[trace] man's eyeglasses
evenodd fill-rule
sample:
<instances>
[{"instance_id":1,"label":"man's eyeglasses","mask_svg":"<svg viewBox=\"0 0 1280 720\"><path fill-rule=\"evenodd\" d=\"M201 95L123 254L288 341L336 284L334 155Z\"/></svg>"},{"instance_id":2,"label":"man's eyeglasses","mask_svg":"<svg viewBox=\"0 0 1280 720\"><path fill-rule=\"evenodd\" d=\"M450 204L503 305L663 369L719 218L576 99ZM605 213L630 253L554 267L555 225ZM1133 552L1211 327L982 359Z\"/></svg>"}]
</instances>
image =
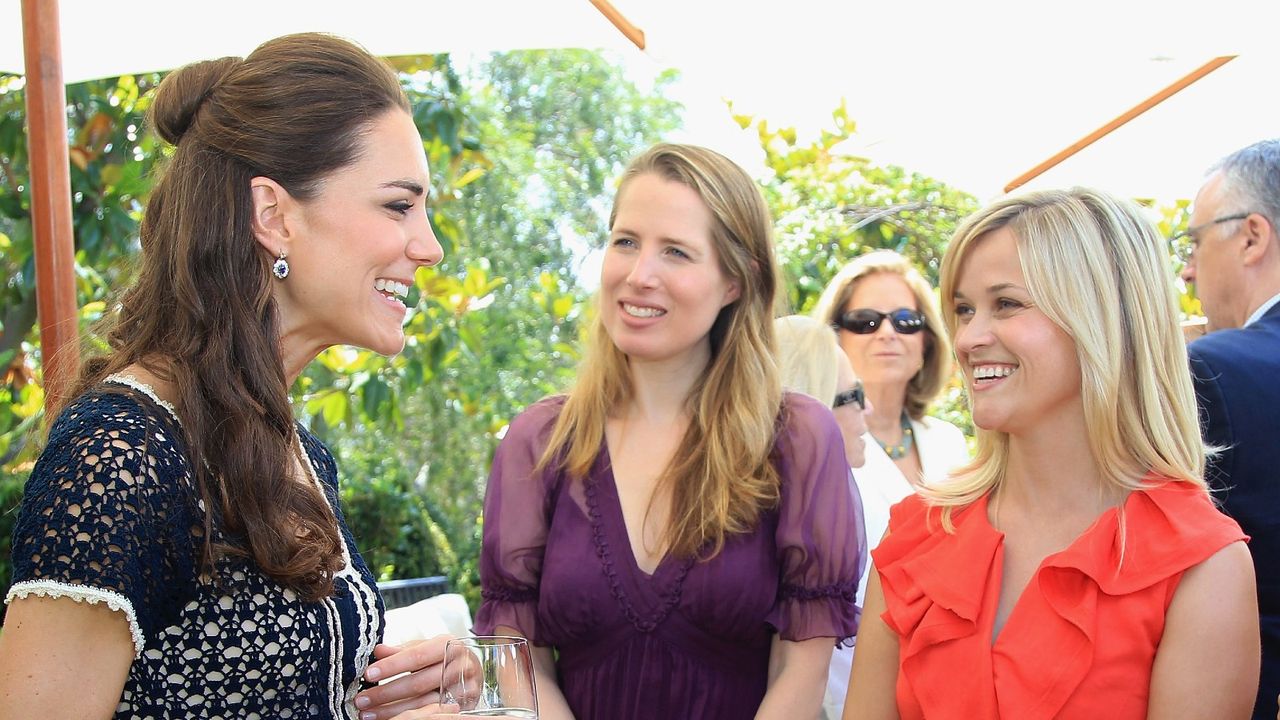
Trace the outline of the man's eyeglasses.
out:
<instances>
[{"instance_id":1,"label":"man's eyeglasses","mask_svg":"<svg viewBox=\"0 0 1280 720\"><path fill-rule=\"evenodd\" d=\"M887 313L867 308L853 310L842 314L834 324L837 328L841 328L856 334L871 334L876 332L883 322L887 319L898 334L915 334L926 327L924 316L918 311L907 308L899 308Z\"/></svg>"},{"instance_id":2,"label":"man's eyeglasses","mask_svg":"<svg viewBox=\"0 0 1280 720\"><path fill-rule=\"evenodd\" d=\"M1199 234L1208 228L1222 223L1246 219L1252 213L1246 212L1222 216L1196 226L1189 227L1185 230L1172 236L1170 241L1175 254L1184 265L1189 263L1199 242Z\"/></svg>"},{"instance_id":3,"label":"man's eyeglasses","mask_svg":"<svg viewBox=\"0 0 1280 720\"><path fill-rule=\"evenodd\" d=\"M853 388L837 393L832 404L832 409L836 409L852 403L856 403L860 410L865 410L865 397L864 388L859 380Z\"/></svg>"}]
</instances>

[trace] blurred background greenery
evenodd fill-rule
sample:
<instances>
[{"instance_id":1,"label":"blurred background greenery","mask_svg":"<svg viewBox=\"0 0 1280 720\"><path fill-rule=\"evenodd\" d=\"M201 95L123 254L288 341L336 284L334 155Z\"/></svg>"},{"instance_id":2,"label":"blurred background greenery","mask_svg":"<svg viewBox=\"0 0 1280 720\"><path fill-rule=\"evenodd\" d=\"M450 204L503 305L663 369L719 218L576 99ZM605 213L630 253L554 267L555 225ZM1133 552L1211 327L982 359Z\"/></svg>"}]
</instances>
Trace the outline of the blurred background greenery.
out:
<instances>
[{"instance_id":1,"label":"blurred background greenery","mask_svg":"<svg viewBox=\"0 0 1280 720\"><path fill-rule=\"evenodd\" d=\"M444 55L393 59L410 96L432 169L429 215L447 256L440 266L420 271L409 301L406 349L393 359L341 346L324 352L292 389L299 416L337 455L345 514L366 559L381 580L443 575L475 606L479 599L477 569L483 492L492 454L510 419L525 406L564 387L571 376L595 278L579 277L584 249L601 243L615 179L630 155L680 130L682 108L663 94L671 74L639 88L609 55L582 50L500 52L463 65ZM839 106L819 138L801 143L792 129L771 127L767 119L734 115L742 132L757 134L767 170L759 181L776 219L778 247L787 282L786 311L807 312L826 282L849 259L874 248L892 248L910 256L935 283L941 254L958 221L978 206L973 196L942 181L845 154L840 145L856 133L855 121ZM137 227L161 150L141 124L150 94L162 75L148 74L85 82L67 87L78 294L86 352L102 350L93 326L132 275L138 250ZM6 279L0 290L0 593L9 586L9 540L22 486L41 447L44 401L36 312L22 78L0 76L0 271ZM934 411L970 430L958 380ZM1187 206L1151 207L1167 236L1185 225ZM1196 314L1195 298L1185 296L1184 311Z\"/></svg>"}]
</instances>

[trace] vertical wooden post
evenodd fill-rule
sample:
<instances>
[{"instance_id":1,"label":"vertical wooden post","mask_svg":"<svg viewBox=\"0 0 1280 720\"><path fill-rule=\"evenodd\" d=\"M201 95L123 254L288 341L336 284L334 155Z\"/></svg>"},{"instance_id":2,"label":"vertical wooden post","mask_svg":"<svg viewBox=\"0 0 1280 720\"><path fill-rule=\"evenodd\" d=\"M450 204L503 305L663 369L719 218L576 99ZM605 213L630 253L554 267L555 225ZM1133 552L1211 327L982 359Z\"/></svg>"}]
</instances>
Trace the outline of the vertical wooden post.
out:
<instances>
[{"instance_id":1,"label":"vertical wooden post","mask_svg":"<svg viewBox=\"0 0 1280 720\"><path fill-rule=\"evenodd\" d=\"M58 0L22 0L22 6L31 196L31 211L34 240L37 302L46 405L63 397L79 368L78 308L75 289L74 248L66 114L66 98L62 72Z\"/></svg>"}]
</instances>

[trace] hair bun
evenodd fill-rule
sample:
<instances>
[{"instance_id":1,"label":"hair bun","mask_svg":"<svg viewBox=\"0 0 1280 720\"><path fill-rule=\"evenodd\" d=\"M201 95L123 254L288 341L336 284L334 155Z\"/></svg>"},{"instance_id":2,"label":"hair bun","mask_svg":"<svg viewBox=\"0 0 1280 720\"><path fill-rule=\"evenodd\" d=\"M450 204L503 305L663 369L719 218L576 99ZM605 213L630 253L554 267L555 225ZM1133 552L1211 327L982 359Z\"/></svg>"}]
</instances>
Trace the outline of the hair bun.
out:
<instances>
[{"instance_id":1,"label":"hair bun","mask_svg":"<svg viewBox=\"0 0 1280 720\"><path fill-rule=\"evenodd\" d=\"M219 59L192 63L179 68L165 77L157 89L150 109L151 125L160 137L168 143L176 145L190 127L203 103L222 82L243 60L238 57L225 57Z\"/></svg>"}]
</instances>

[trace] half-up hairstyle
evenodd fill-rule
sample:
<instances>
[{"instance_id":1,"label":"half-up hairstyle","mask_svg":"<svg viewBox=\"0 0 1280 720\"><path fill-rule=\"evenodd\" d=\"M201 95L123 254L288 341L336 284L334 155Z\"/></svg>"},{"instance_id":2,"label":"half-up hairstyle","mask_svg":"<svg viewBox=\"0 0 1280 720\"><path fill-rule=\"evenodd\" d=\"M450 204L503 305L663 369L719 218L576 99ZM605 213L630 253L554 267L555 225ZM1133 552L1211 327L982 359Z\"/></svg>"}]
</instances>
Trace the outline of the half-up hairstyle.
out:
<instances>
[{"instance_id":1,"label":"half-up hairstyle","mask_svg":"<svg viewBox=\"0 0 1280 720\"><path fill-rule=\"evenodd\" d=\"M968 217L956 231L942 262L940 283L944 320L953 338L957 327L954 298L964 260L977 243L994 231L1006 227L1013 235L1029 293L1036 306L1074 341L1081 370L1082 401L1091 452L1109 485L1127 490L1138 489L1149 472L1203 487L1205 449L1199 432L1197 411L1166 246L1155 227L1136 206L1096 190L1076 188L1070 190L1030 192L1002 199ZM944 509L943 524L949 526L949 508L965 505L1001 484L1008 464L1008 434L976 428L977 447L974 461L952 473L950 482L924 487L920 493Z\"/></svg>"},{"instance_id":2,"label":"half-up hairstyle","mask_svg":"<svg viewBox=\"0 0 1280 720\"><path fill-rule=\"evenodd\" d=\"M140 230L142 249L139 276L124 294L108 335L109 354L87 362L75 394L136 362L174 386L194 478L206 509L204 563L211 570L221 556L247 556L268 576L311 601L333 594L333 575L342 565L342 544L332 511L317 488L292 476L295 455L294 424L278 339L279 327L269 268L274 258L256 241L251 223L253 207L249 181L256 176L272 178L299 200L314 198L328 176L358 160L371 125L389 110L410 108L393 69L351 42L323 34L296 34L267 41L246 57L193 63L168 75L158 87L147 119L152 130L175 147L150 196Z\"/></svg>"},{"instance_id":3,"label":"half-up hairstyle","mask_svg":"<svg viewBox=\"0 0 1280 720\"><path fill-rule=\"evenodd\" d=\"M679 557L712 557L721 550L727 536L753 530L762 511L777 506L780 478L770 459L775 442L782 395L774 353L773 313L779 275L773 248L771 217L759 189L742 169L719 153L691 145L657 144L631 161L622 176L609 223L612 229L619 203L632 179L646 174L687 186L698 194L714 218L710 235L724 273L740 287L740 296L721 310L710 331L711 360L687 400L691 423L660 482L671 490L672 516L663 538L665 549ZM627 356L614 345L597 313L580 371L555 426L539 466L555 465L576 478L585 478L601 449L607 417L632 397Z\"/></svg>"}]
</instances>

